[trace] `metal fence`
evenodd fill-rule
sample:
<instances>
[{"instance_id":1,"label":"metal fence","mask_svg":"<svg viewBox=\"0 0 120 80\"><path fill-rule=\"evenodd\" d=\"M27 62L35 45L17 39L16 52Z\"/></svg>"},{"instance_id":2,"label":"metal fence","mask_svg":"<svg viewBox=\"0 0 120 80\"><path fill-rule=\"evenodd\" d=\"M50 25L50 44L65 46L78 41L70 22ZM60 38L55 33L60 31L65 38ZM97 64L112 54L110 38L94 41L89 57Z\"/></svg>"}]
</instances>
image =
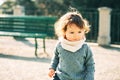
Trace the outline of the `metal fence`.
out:
<instances>
[{"instance_id":1,"label":"metal fence","mask_svg":"<svg viewBox=\"0 0 120 80\"><path fill-rule=\"evenodd\" d=\"M89 42L97 42L98 32L98 18L99 20L98 16L99 18L98 14L98 10L96 9L83 9L85 10L81 9L83 10L79 10L83 17L83 18L87 19L90 25L91 25L90 30L90 32L86 35L88 43Z\"/></svg>"},{"instance_id":2,"label":"metal fence","mask_svg":"<svg viewBox=\"0 0 120 80\"><path fill-rule=\"evenodd\" d=\"M116 9L117 10L112 10L111 15L111 43L114 44L120 44L120 10Z\"/></svg>"},{"instance_id":3,"label":"metal fence","mask_svg":"<svg viewBox=\"0 0 120 80\"><path fill-rule=\"evenodd\" d=\"M86 37L87 37L87 41L93 42L97 42L99 25L99 14L97 9L85 9L87 10L83 9L85 10L79 10L82 14L84 18L86 18L89 22L91 26L91 31L88 33ZM113 9L111 13L111 32L110 30L111 42L113 44L120 44L120 9Z\"/></svg>"}]
</instances>

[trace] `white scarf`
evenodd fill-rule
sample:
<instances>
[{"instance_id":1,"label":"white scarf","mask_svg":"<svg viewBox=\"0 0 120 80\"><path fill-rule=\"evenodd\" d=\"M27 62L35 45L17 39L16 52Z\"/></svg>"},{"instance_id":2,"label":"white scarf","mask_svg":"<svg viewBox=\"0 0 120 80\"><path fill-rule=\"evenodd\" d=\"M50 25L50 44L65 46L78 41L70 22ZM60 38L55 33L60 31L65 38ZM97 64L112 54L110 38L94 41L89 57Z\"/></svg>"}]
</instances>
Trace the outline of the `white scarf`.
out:
<instances>
[{"instance_id":1,"label":"white scarf","mask_svg":"<svg viewBox=\"0 0 120 80\"><path fill-rule=\"evenodd\" d=\"M83 39L79 41L76 41L72 42L67 40L62 37L60 38L59 39L60 43L61 41L61 46L65 49L72 52L75 52L81 48L84 43L86 39L86 38Z\"/></svg>"}]
</instances>

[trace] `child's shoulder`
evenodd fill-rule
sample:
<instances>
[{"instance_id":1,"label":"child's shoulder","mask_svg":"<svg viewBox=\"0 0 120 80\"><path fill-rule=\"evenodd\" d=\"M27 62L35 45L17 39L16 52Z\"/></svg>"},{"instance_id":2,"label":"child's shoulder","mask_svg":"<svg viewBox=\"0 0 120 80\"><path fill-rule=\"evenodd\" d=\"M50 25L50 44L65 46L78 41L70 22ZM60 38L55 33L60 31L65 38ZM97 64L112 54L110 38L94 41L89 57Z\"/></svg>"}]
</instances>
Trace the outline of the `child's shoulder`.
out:
<instances>
[{"instance_id":1,"label":"child's shoulder","mask_svg":"<svg viewBox=\"0 0 120 80\"><path fill-rule=\"evenodd\" d=\"M61 42L59 41L57 41L56 46L57 47L59 47Z\"/></svg>"},{"instance_id":2,"label":"child's shoulder","mask_svg":"<svg viewBox=\"0 0 120 80\"><path fill-rule=\"evenodd\" d=\"M83 48L90 48L90 46L86 41L83 45Z\"/></svg>"},{"instance_id":3,"label":"child's shoulder","mask_svg":"<svg viewBox=\"0 0 120 80\"><path fill-rule=\"evenodd\" d=\"M87 42L84 42L83 46L88 47L89 46Z\"/></svg>"}]
</instances>

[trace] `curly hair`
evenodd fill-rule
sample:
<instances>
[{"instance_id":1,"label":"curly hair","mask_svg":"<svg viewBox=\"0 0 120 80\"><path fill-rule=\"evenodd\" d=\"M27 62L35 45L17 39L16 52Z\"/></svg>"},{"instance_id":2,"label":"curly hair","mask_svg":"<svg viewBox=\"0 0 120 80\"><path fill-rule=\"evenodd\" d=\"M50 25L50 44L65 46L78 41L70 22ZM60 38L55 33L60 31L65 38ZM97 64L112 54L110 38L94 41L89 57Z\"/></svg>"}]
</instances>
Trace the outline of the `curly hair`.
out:
<instances>
[{"instance_id":1,"label":"curly hair","mask_svg":"<svg viewBox=\"0 0 120 80\"><path fill-rule=\"evenodd\" d=\"M68 12L59 18L56 22L54 26L55 26L55 32L57 36L64 36L67 29L67 26L71 24L76 24L78 28L79 27L80 29L84 29L86 34L87 33L90 31L90 27L89 29L90 25L89 26L88 22L85 18L84 20L82 16L80 13L76 11L73 12Z\"/></svg>"}]
</instances>

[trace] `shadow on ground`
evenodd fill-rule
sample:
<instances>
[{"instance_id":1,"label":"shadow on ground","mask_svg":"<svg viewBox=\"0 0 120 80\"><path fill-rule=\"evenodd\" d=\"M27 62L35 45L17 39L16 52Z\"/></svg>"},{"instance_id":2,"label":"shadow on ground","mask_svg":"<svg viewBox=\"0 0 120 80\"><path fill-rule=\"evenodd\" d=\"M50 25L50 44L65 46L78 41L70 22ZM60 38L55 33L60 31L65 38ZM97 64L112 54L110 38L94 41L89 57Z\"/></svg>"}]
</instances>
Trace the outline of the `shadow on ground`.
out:
<instances>
[{"instance_id":1,"label":"shadow on ground","mask_svg":"<svg viewBox=\"0 0 120 80\"><path fill-rule=\"evenodd\" d=\"M0 58L4 58L18 60L22 60L27 61L40 62L50 63L50 58L45 58L33 57L29 57L19 56L13 55L9 55L1 53L0 54Z\"/></svg>"},{"instance_id":2,"label":"shadow on ground","mask_svg":"<svg viewBox=\"0 0 120 80\"><path fill-rule=\"evenodd\" d=\"M109 50L113 50L120 51L120 47L110 46L100 46L102 47Z\"/></svg>"},{"instance_id":3,"label":"shadow on ground","mask_svg":"<svg viewBox=\"0 0 120 80\"><path fill-rule=\"evenodd\" d=\"M28 40L23 37L15 37L13 38L17 41L19 41L31 47L34 47L36 45L32 43Z\"/></svg>"}]
</instances>

